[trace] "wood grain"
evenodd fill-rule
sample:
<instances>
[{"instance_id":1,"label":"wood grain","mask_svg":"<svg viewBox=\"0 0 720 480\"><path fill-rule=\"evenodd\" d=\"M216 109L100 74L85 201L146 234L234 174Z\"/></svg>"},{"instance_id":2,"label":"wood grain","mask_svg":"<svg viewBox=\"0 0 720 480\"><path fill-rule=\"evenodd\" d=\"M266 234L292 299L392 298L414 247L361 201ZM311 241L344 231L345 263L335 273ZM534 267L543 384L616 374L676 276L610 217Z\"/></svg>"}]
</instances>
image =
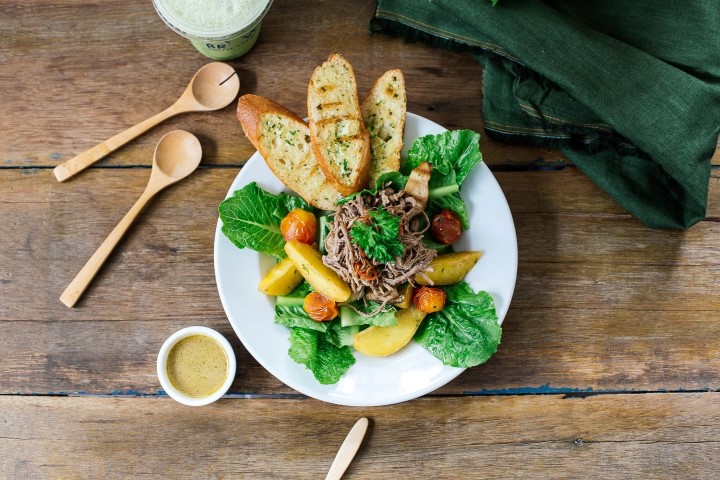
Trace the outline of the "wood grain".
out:
<instances>
[{"instance_id":1,"label":"wood grain","mask_svg":"<svg viewBox=\"0 0 720 480\"><path fill-rule=\"evenodd\" d=\"M498 352L487 364L467 370L455 380L432 395L532 393L536 394L635 391L720 391L720 346L716 340L720 334L720 314L713 312L618 311L611 308L511 308L503 326L503 339ZM239 341L222 313L189 316L178 311L174 318L153 318L99 321L0 321L3 334L3 372L0 385L0 394L79 394L156 395L162 390L155 372L155 359L164 340L175 331L190 325L204 325L218 330L230 340L238 360L236 379L229 391L234 395L299 395L296 391L279 382L253 359Z\"/></svg>"},{"instance_id":2,"label":"wood grain","mask_svg":"<svg viewBox=\"0 0 720 480\"><path fill-rule=\"evenodd\" d=\"M508 145L483 137L482 152L509 200L519 239L519 269L514 300L504 323L501 349L487 364L469 370L429 396L381 409L337 407L300 396L264 370L238 341L222 310L214 280L213 247L218 205L241 166L254 151L234 117L234 104L216 113L179 115L140 137L66 184L56 183L51 168L174 103L195 71L210 61L162 23L148 0L16 0L0 4L0 216L3 220L0 251L0 478L322 478L350 427L361 415L371 417L371 429L345 478L499 478L715 479L719 469L720 381L720 170L713 168L707 219L687 231L655 231L643 227L556 151ZM303 114L309 74L332 52L342 53L354 64L361 95L386 68L404 69L410 110L447 127L482 131L482 68L468 54L444 51L368 33L374 0L312 1L312 7L288 0L275 0L255 49L232 63L242 82L241 93L263 94ZM185 408L163 395L153 366L161 344L172 332L190 325L207 325L230 338L239 363L230 397L205 408ZM162 193L137 220L75 310L65 309L57 296L145 188L155 144L163 134L179 127L198 135L205 153L201 169L181 184Z\"/></svg>"},{"instance_id":3,"label":"wood grain","mask_svg":"<svg viewBox=\"0 0 720 480\"><path fill-rule=\"evenodd\" d=\"M0 60L13 67L0 69L0 117L13 120L0 129L0 166L54 166L170 106L179 96L196 70L209 61L194 49L189 42L166 27L148 0L90 2L25 0L0 4L0 37L7 39L0 44ZM241 77L241 93L254 93L267 96L302 114L305 109L307 82L313 69L334 52L342 53L354 64L361 98L385 69L403 68L407 83L409 109L449 128L468 128L482 132L481 106L482 68L467 54L443 51L368 32L375 2L353 0L314 2L312 8L303 8L288 0L276 0L264 21L258 43L249 54L231 62ZM97 165L149 165L156 142L166 132L180 128L193 132L203 141L206 164L240 165L254 152L235 119L233 104L219 112L181 115L168 121L109 156ZM563 160L557 151L507 145L486 139L484 150L487 163L519 163ZM28 103L28 91L38 98Z\"/></svg>"},{"instance_id":4,"label":"wood grain","mask_svg":"<svg viewBox=\"0 0 720 480\"><path fill-rule=\"evenodd\" d=\"M166 399L0 397L0 471L14 478L136 478L140 477L249 479L264 478L324 478L338 447L354 422L363 415L371 419L371 428L344 479L410 478L557 479L590 478L625 479L715 478L720 465L720 444L714 439L720 426L720 393L678 394L603 395L580 399L565 399L560 396L525 396L422 399L399 405L380 408L335 407L312 400L222 400L210 406L192 409Z\"/></svg>"},{"instance_id":5,"label":"wood grain","mask_svg":"<svg viewBox=\"0 0 720 480\"><path fill-rule=\"evenodd\" d=\"M213 267L213 244L218 205L237 172L236 168L205 168L159 195L138 220L74 311L67 310L56 297L143 189L150 169L92 169L76 181L58 185L48 170L0 170L0 212L12 234L0 236L0 322L5 340L1 348L6 367L0 379L0 393L156 393L160 388L153 369L154 358L165 337L182 327L198 323L218 329L231 339L239 359L238 377L231 390L237 394L294 394L254 361L235 337L225 317L216 290ZM720 266L720 222L706 221L683 233L648 230L622 211L588 179L573 169L553 172L505 172L496 174L512 206L519 242L520 264L515 296L504 326L504 339L498 354L486 365L468 371L436 393L445 394L529 391L713 390L720 388L720 343L710 339L720 338L720 296L716 287Z\"/></svg>"}]
</instances>

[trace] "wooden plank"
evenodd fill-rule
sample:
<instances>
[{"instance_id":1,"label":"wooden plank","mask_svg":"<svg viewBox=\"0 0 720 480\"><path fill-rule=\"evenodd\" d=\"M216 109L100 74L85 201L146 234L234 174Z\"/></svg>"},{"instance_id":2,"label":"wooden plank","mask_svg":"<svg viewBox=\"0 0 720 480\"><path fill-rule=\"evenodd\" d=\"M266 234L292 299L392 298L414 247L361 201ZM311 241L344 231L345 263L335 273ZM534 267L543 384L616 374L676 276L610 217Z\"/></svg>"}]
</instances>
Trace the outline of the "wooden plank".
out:
<instances>
[{"instance_id":1,"label":"wooden plank","mask_svg":"<svg viewBox=\"0 0 720 480\"><path fill-rule=\"evenodd\" d=\"M720 345L707 339L720 337L720 312L688 312L634 311L609 307L585 308L579 304L574 308L528 308L512 306L504 322L502 343L497 354L486 364L468 370L432 395L458 394L611 392L624 391L720 390ZM3 344L1 349L4 367L0 382L0 394L77 394L155 395L162 390L155 373L156 355L165 339L180 328L192 325L204 325L220 331L232 342L238 361L238 371L230 393L244 395L299 394L276 379L256 362L238 340L218 306L207 305L209 313L204 316L190 315L166 305L172 318L153 318L151 311L139 319L99 321L2 321ZM278 355L284 355L282 347L278 347Z\"/></svg>"},{"instance_id":2,"label":"wooden plank","mask_svg":"<svg viewBox=\"0 0 720 480\"><path fill-rule=\"evenodd\" d=\"M102 270L77 309L69 310L57 300L67 283L143 190L149 169L96 169L68 184L57 184L47 170L0 170L0 216L8 220L0 244L0 322L5 340L0 348L7 367L0 378L0 393L84 392L106 394L114 392L155 394L159 388L152 364L158 348L171 332L190 324L204 324L218 329L232 339L241 364L233 393L294 393L260 367L234 337L219 301L214 279L212 246L217 218L216 208L238 170L232 168L206 168L159 195ZM706 339L720 337L720 294L717 290L719 222L708 220L685 232L661 232L647 229L624 213L614 213L614 204L585 177L568 168L558 172L516 172L497 175L514 210L519 242L520 264L515 296L506 322L501 350L487 365L470 370L437 393L513 391L717 389L720 369L718 346Z\"/></svg>"},{"instance_id":3,"label":"wooden plank","mask_svg":"<svg viewBox=\"0 0 720 480\"><path fill-rule=\"evenodd\" d=\"M383 408L330 407L314 400L223 400L206 408L186 408L168 399L1 397L0 471L13 478L135 478L146 475L176 478L323 478L344 436L359 416L371 418L371 428L347 474L346 479L409 478L474 478L495 479L596 478L619 479L676 478L714 479L720 466L720 445L714 438L720 426L720 393L682 394L601 395L583 399L565 399L559 396L479 397L426 399Z\"/></svg>"},{"instance_id":4,"label":"wooden plank","mask_svg":"<svg viewBox=\"0 0 720 480\"><path fill-rule=\"evenodd\" d=\"M0 46L0 55L14 66L0 70L0 114L6 127L0 130L0 166L54 166L169 106L181 94L195 70L209 61L181 37L165 26L147 0L93 2L69 0L21 0L0 5L0 36L6 40ZM313 68L337 50L354 63L361 96L385 69L403 68L408 84L409 110L451 128L468 128L482 132L481 106L482 68L468 54L435 49L369 33L368 23L373 14L374 2L341 1L315 3L312 8L300 8L286 0L276 0L264 21L260 40L250 54L230 62L241 75L241 93L257 93L274 99L301 113L305 110L306 86ZM203 144L206 164L241 165L254 151L234 118L234 104L219 112L185 115L172 119L113 154L97 165L149 165L157 139L171 129L182 128L197 134ZM562 157L557 151L508 145L486 139L483 146L487 163L562 161ZM38 98L28 103L28 93Z\"/></svg>"},{"instance_id":5,"label":"wooden plank","mask_svg":"<svg viewBox=\"0 0 720 480\"><path fill-rule=\"evenodd\" d=\"M0 258L3 302L0 306L0 320L106 320L118 318L171 318L179 310L189 317L205 315L210 304L219 313L212 261L217 209L237 171L233 169L204 169L155 198L97 277L77 309L67 310L56 298L140 194L150 173L145 169L94 170L68 184L54 183L48 170L0 170L0 189L6 192L0 200L0 211L7 222L8 233L0 238L0 246L6 254ZM553 201L551 193L547 203L538 205L528 212L516 211L515 221L518 234L521 265L515 302L517 306L570 308L603 300L616 307L631 309L702 311L720 309L720 292L715 288L718 268L718 222L703 222L687 232L660 232L647 229L625 214L604 218L575 214L566 216L564 202ZM612 211L613 203L584 177L558 172L544 176L519 172L499 177L514 209L522 195L528 183L540 178L553 184L552 192L564 185L577 192L591 192L587 205L605 204ZM165 298L166 308L153 308L155 298ZM563 296L546 294L548 285L562 292ZM584 202L577 201L573 209L582 210ZM27 301L28 292L32 292L32 302Z\"/></svg>"},{"instance_id":6,"label":"wooden plank","mask_svg":"<svg viewBox=\"0 0 720 480\"><path fill-rule=\"evenodd\" d=\"M720 223L713 221L702 222L690 230L652 230L625 215L576 215L553 213L534 213L516 212L514 217L516 224L522 231L518 236L520 262L537 263L549 262L556 263L610 265L623 265L630 271L633 267L650 265L658 269L678 267L712 267L720 264L720 253L714 246L718 243L714 240L720 233ZM565 265L571 270L573 265Z\"/></svg>"}]
</instances>

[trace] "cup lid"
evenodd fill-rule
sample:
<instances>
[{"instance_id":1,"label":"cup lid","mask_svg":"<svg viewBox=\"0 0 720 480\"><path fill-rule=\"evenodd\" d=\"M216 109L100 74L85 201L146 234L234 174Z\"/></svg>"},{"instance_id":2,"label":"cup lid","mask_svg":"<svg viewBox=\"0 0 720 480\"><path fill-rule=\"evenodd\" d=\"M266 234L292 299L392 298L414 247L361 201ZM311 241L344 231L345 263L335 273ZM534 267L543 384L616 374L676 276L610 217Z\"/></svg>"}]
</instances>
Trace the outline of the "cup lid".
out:
<instances>
[{"instance_id":1,"label":"cup lid","mask_svg":"<svg viewBox=\"0 0 720 480\"><path fill-rule=\"evenodd\" d=\"M272 0L234 0L234 5L246 5L247 8L243 15L217 25L211 26L202 25L195 21L196 16L182 14L182 8L191 8L189 4L194 3L200 8L219 3L211 0L197 0L193 2L186 0L153 0L153 4L158 14L167 25L177 33L187 38L196 39L213 39L218 40L233 37L252 27L264 17L272 4ZM219 17L227 17L227 14Z\"/></svg>"}]
</instances>

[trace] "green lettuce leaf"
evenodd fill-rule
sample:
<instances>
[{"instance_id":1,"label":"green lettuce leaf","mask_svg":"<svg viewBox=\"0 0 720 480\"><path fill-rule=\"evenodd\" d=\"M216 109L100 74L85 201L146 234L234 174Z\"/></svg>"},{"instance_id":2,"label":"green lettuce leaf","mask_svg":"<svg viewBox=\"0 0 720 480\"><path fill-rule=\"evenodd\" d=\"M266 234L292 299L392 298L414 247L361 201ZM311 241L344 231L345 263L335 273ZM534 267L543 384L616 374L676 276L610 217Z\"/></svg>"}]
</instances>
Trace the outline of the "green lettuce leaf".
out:
<instances>
[{"instance_id":1,"label":"green lettuce leaf","mask_svg":"<svg viewBox=\"0 0 720 480\"><path fill-rule=\"evenodd\" d=\"M325 322L317 322L312 319L303 308L302 303L294 305L276 305L275 310L275 323L289 327L298 327L322 332L326 332L328 328L328 324Z\"/></svg>"},{"instance_id":2,"label":"green lettuce leaf","mask_svg":"<svg viewBox=\"0 0 720 480\"><path fill-rule=\"evenodd\" d=\"M439 197L429 199L426 210L430 219L436 214L441 212L442 210L447 209L455 213L460 221L463 230L469 229L469 216L467 210L467 206L460 196L459 191L451 194Z\"/></svg>"},{"instance_id":3,"label":"green lettuce leaf","mask_svg":"<svg viewBox=\"0 0 720 480\"><path fill-rule=\"evenodd\" d=\"M223 223L222 232L239 248L249 248L259 252L269 254L281 259L285 257L284 246L285 241L280 231L280 222L290 211L296 208L300 208L310 211L314 211L302 198L285 194L274 195L261 188L254 182L234 192L233 196L223 201L218 208L221 219Z\"/></svg>"},{"instance_id":4,"label":"green lettuce leaf","mask_svg":"<svg viewBox=\"0 0 720 480\"><path fill-rule=\"evenodd\" d=\"M469 217L466 205L459 194L459 188L472 169L483 160L479 148L480 135L470 130L455 130L436 135L428 135L417 139L410 148L407 158L402 162L401 171L407 175L422 162L427 161L434 165L429 184L431 193L426 212L431 216L438 213L444 209L448 209L457 215L462 225L463 230L469 229ZM432 195L432 191L452 191L454 185L457 191L439 196Z\"/></svg>"},{"instance_id":5,"label":"green lettuce leaf","mask_svg":"<svg viewBox=\"0 0 720 480\"><path fill-rule=\"evenodd\" d=\"M441 311L427 315L415 336L416 341L445 364L456 367L467 368L484 363L496 352L501 338L501 331L493 299L488 293L483 291L475 293L465 281L444 288L447 298L445 306Z\"/></svg>"},{"instance_id":6,"label":"green lettuce leaf","mask_svg":"<svg viewBox=\"0 0 720 480\"><path fill-rule=\"evenodd\" d=\"M316 357L318 348L318 334L314 331L301 328L291 328L290 339L290 347L288 351L289 356L297 363L306 364L310 362Z\"/></svg>"},{"instance_id":7,"label":"green lettuce leaf","mask_svg":"<svg viewBox=\"0 0 720 480\"><path fill-rule=\"evenodd\" d=\"M454 252L454 249L452 245L445 245L434 241L430 235L426 235L422 240L425 246L429 248L433 249L437 251L438 255L448 253Z\"/></svg>"},{"instance_id":8,"label":"green lettuce leaf","mask_svg":"<svg viewBox=\"0 0 720 480\"><path fill-rule=\"evenodd\" d=\"M340 306L340 315L341 321L344 326L354 325L397 326L397 320L395 316L397 308L393 306L387 305L385 309L377 314L370 317L362 316L353 309L347 306ZM373 301L368 301L365 303L361 301L352 302L354 307L366 313L370 313L378 308L380 304Z\"/></svg>"},{"instance_id":9,"label":"green lettuce leaf","mask_svg":"<svg viewBox=\"0 0 720 480\"><path fill-rule=\"evenodd\" d=\"M288 351L289 356L297 363L304 364L321 384L335 384L356 361L348 346L338 347L328 340L326 336L316 331L292 327L290 337L290 347Z\"/></svg>"},{"instance_id":10,"label":"green lettuce leaf","mask_svg":"<svg viewBox=\"0 0 720 480\"><path fill-rule=\"evenodd\" d=\"M453 184L462 185L463 181L474 167L483 160L479 148L479 134L469 130L455 130L436 135L427 135L419 138L412 144L406 159L402 162L401 171L404 175L409 175L410 171L425 161L430 162L433 166L430 182L431 189Z\"/></svg>"},{"instance_id":11,"label":"green lettuce leaf","mask_svg":"<svg viewBox=\"0 0 720 480\"><path fill-rule=\"evenodd\" d=\"M357 325L343 326L339 318L336 319L328 323L327 333L326 337L329 342L338 347L349 346L353 346L354 340L354 335L359 332L359 326Z\"/></svg>"},{"instance_id":12,"label":"green lettuce leaf","mask_svg":"<svg viewBox=\"0 0 720 480\"><path fill-rule=\"evenodd\" d=\"M324 332L328 331L328 324L325 322L317 322L312 319L303 308L304 299L306 295L314 290L307 281L303 281L291 292L285 296L278 296L276 300L274 323L289 327L297 327Z\"/></svg>"},{"instance_id":13,"label":"green lettuce leaf","mask_svg":"<svg viewBox=\"0 0 720 480\"><path fill-rule=\"evenodd\" d=\"M305 280L300 283L285 297L300 298L304 299L308 294L314 291L313 287Z\"/></svg>"},{"instance_id":14,"label":"green lettuce leaf","mask_svg":"<svg viewBox=\"0 0 720 480\"><path fill-rule=\"evenodd\" d=\"M379 177L376 181L375 188L374 192L383 188L384 188L385 184L389 182L394 190L400 190L404 189L409 177L399 172L386 172Z\"/></svg>"}]
</instances>

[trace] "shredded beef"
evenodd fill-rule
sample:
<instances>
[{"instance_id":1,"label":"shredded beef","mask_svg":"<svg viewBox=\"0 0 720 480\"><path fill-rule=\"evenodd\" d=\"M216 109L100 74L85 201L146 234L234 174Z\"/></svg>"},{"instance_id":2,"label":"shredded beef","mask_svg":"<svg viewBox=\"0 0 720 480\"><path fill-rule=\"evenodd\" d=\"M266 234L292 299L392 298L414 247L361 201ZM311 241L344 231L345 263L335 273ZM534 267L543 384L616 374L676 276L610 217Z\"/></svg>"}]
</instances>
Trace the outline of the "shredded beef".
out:
<instances>
[{"instance_id":1,"label":"shredded beef","mask_svg":"<svg viewBox=\"0 0 720 480\"><path fill-rule=\"evenodd\" d=\"M397 288L406 281L414 285L414 276L423 272L438 253L434 250L425 246L422 241L423 235L429 226L429 219L418 202L404 191L395 191L388 186L373 195L360 195L340 206L336 211L330 231L325 241L326 254L322 261L350 285L355 299L364 298L378 302L382 305L372 313L357 312L364 316L372 316L382 310L389 303L397 303L403 300L402 295ZM403 254L392 263L383 264L365 256L361 249L351 241L350 232L355 221L367 221L369 211L375 211L381 206L400 219L400 239L405 246ZM360 277L356 272L356 263L361 267L373 266L377 273L377 278L369 280Z\"/></svg>"}]
</instances>

